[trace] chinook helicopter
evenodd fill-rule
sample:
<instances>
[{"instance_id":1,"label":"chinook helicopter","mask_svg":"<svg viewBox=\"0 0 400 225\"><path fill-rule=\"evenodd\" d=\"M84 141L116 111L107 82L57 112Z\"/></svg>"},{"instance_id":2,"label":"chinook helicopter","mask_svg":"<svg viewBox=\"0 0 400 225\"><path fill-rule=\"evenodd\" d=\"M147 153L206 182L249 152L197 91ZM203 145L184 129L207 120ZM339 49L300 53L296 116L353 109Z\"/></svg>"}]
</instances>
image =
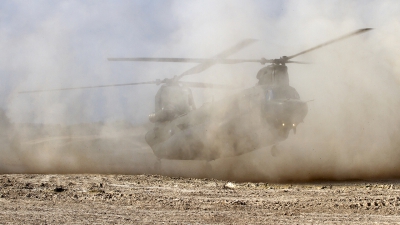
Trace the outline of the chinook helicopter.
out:
<instances>
[{"instance_id":1,"label":"chinook helicopter","mask_svg":"<svg viewBox=\"0 0 400 225\"><path fill-rule=\"evenodd\" d=\"M149 115L150 122L154 123L154 128L147 132L145 136L146 141L158 159L181 160L202 160L211 161L219 158L236 156L269 146L274 150L276 145L288 138L290 131L296 132L297 126L302 123L308 112L307 102L301 100L299 94L289 83L289 77L286 64L291 63L306 64L302 62L291 60L296 57L333 43L371 30L371 28L364 28L324 43L290 56L283 56L277 59L227 59L227 57L243 48L255 43L254 39L245 40L212 58L205 59L201 58L109 58L108 61L129 61L199 63L198 65L173 78L146 82L93 86L30 91L25 91L25 93L121 86L151 84L161 85L155 97L155 112ZM216 101L205 103L200 107L196 108L190 88L232 88L227 85L181 81L182 77L201 72L216 64L225 64L248 63L248 62L266 64L271 64L260 69L257 75L258 82L255 86L241 91L229 97Z\"/></svg>"}]
</instances>

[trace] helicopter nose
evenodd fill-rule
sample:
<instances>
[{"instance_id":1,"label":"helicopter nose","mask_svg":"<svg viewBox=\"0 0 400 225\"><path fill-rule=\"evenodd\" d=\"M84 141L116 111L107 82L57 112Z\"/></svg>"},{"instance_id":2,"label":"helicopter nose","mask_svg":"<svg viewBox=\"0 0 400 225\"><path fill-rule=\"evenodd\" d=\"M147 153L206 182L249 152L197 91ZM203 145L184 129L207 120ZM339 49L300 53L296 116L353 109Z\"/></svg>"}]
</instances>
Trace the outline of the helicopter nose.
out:
<instances>
[{"instance_id":1,"label":"helicopter nose","mask_svg":"<svg viewBox=\"0 0 400 225\"><path fill-rule=\"evenodd\" d=\"M266 118L272 119L276 121L279 121L279 125L285 127L291 127L296 128L299 123L303 122L304 119L308 112L308 108L307 103L299 100L282 100L284 101L268 102L265 108L265 113Z\"/></svg>"}]
</instances>

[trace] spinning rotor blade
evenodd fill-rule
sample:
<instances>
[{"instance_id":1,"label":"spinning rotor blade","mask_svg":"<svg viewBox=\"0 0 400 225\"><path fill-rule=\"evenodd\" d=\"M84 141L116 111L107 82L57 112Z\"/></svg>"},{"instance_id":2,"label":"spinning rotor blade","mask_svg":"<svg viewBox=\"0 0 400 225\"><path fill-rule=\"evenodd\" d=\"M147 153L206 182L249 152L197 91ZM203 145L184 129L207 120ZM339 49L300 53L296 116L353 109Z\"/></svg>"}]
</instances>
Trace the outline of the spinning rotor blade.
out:
<instances>
[{"instance_id":1,"label":"spinning rotor blade","mask_svg":"<svg viewBox=\"0 0 400 225\"><path fill-rule=\"evenodd\" d=\"M145 84L160 84L160 81L150 81L148 82L129 83L123 84L118 84L106 85L92 86L78 87L66 88L54 89L40 90L24 91L18 92L21 93L28 93L47 92L58 91L71 90L86 89L95 88L112 87L123 86L127 86Z\"/></svg>"},{"instance_id":2,"label":"spinning rotor blade","mask_svg":"<svg viewBox=\"0 0 400 225\"><path fill-rule=\"evenodd\" d=\"M250 62L255 62L264 64L267 63L272 63L275 61L273 60L269 60L264 58L260 59L235 59L213 58L208 58L210 59L204 58L109 58L110 61L144 61L165 62L173 62L194 63L202 63L207 64L205 63L222 64L234 64ZM308 64L310 64L306 62L294 61L287 61L286 63Z\"/></svg>"},{"instance_id":3,"label":"spinning rotor blade","mask_svg":"<svg viewBox=\"0 0 400 225\"><path fill-rule=\"evenodd\" d=\"M213 58L225 58L235 53L243 48L248 46L253 43L257 41L256 39L245 39L229 49L226 50L220 53ZM203 71L216 64L217 62L208 61L200 64L182 73L178 78L179 79L182 77L187 75L199 73Z\"/></svg>"},{"instance_id":4,"label":"spinning rotor blade","mask_svg":"<svg viewBox=\"0 0 400 225\"><path fill-rule=\"evenodd\" d=\"M204 64L213 63L237 63L235 62L230 62L229 60L226 62L222 61L225 60L223 59L235 53L241 49L257 41L256 39L246 39L229 49L219 54L213 58L207 58L209 59L201 58L152 58L148 57L126 58L108 58L109 61L133 61L154 62L175 62L196 63L200 63ZM202 68L206 69L204 65L198 65ZM190 73L187 71L184 73L189 73L185 75L187 75Z\"/></svg>"},{"instance_id":5,"label":"spinning rotor blade","mask_svg":"<svg viewBox=\"0 0 400 225\"><path fill-rule=\"evenodd\" d=\"M142 61L151 62L149 61L158 62L173 62L196 63L200 63L200 64L188 70L181 74L178 78L179 79L184 76L201 72L216 64L233 64L249 62L257 62L263 64L269 63L282 64L288 63L305 64L310 64L306 62L293 61L289 60L298 56L315 50L350 37L370 31L373 28L365 28L354 31L348 34L326 42L306 50L290 56L284 56L279 59L267 59L263 58L259 59L225 59L230 55L247 46L253 43L258 40L252 39L248 39L244 40L233 47L219 54L212 58L148 58L144 57L140 58L108 58L109 61Z\"/></svg>"},{"instance_id":6,"label":"spinning rotor blade","mask_svg":"<svg viewBox=\"0 0 400 225\"><path fill-rule=\"evenodd\" d=\"M210 61L210 59L192 58L152 58L142 57L140 58L108 58L109 61L134 61L153 62L177 62L196 63L203 63L209 61Z\"/></svg>"},{"instance_id":7,"label":"spinning rotor blade","mask_svg":"<svg viewBox=\"0 0 400 225\"><path fill-rule=\"evenodd\" d=\"M188 87L199 88L206 88L223 89L233 89L238 87L228 86L230 85L214 84L210 83L194 82L180 81L178 82Z\"/></svg>"},{"instance_id":8,"label":"spinning rotor blade","mask_svg":"<svg viewBox=\"0 0 400 225\"><path fill-rule=\"evenodd\" d=\"M228 64L233 64L247 62L260 62L260 60L236 59L213 58L108 58L109 61L134 61L155 62L171 62L192 63L209 63Z\"/></svg>"},{"instance_id":9,"label":"spinning rotor blade","mask_svg":"<svg viewBox=\"0 0 400 225\"><path fill-rule=\"evenodd\" d=\"M360 29L346 35L340 37L321 44L314 47L301 52L291 56L284 56L278 59L268 59L262 58L259 60L236 59L210 59L212 60L216 60L216 63L221 63L230 64L246 62L258 62L264 65L264 64L268 63L281 64L291 63L302 64L310 64L306 62L294 61L289 60L297 56L310 52L328 45L337 42L355 35L361 34L368 31L372 30L372 28L363 28L365 29Z\"/></svg>"},{"instance_id":10,"label":"spinning rotor blade","mask_svg":"<svg viewBox=\"0 0 400 225\"><path fill-rule=\"evenodd\" d=\"M306 50L298 53L291 56L286 57L287 59L291 59L297 56L310 52L328 45L342 40L350 37L356 35L361 34L369 31L373 29L371 28L364 28L355 31L348 34L332 40L326 42L309 49Z\"/></svg>"},{"instance_id":11,"label":"spinning rotor blade","mask_svg":"<svg viewBox=\"0 0 400 225\"><path fill-rule=\"evenodd\" d=\"M235 53L241 49L248 46L258 40L252 39L245 39L229 49L222 52L214 57L218 60L216 61L213 59L207 59L185 58L142 58L108 58L109 61L145 61L150 62L148 61L163 62L183 62L196 63L200 63L200 64L184 72L178 77L178 81L182 77L187 75L199 73L218 63L223 63L221 60ZM231 61L227 63L232 63Z\"/></svg>"}]
</instances>

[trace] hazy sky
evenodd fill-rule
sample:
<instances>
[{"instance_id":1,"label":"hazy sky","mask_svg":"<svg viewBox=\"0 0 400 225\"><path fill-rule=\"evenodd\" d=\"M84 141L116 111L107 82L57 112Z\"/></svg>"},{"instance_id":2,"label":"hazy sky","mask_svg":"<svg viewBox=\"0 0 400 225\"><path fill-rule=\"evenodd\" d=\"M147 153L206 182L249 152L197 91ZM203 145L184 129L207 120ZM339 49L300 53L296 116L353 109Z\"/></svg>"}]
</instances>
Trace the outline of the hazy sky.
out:
<instances>
[{"instance_id":1,"label":"hazy sky","mask_svg":"<svg viewBox=\"0 0 400 225\"><path fill-rule=\"evenodd\" d=\"M161 1L104 1L52 1L48 0L26 1L12 1L2 0L0 4L0 75L1 79L0 106L6 109L9 117L15 122L58 123L75 123L93 121L129 120L136 123L145 122L148 114L154 110L154 97L158 86L139 86L21 95L17 91L41 89L112 84L146 81L177 75L195 65L188 64L113 62L108 62L106 57L210 57L246 38L255 38L260 41L236 54L230 58L271 58L293 54L312 46L360 28L369 27L375 28L374 32L358 39L367 41L356 46L356 51L340 52L325 58L317 53L298 59L318 61L316 65L291 67L291 82L298 90L303 98L314 99L320 89L310 84L310 79L316 79L313 73L324 71L324 60L342 59L341 54L368 57L378 54L387 57L368 61L379 61L380 69L396 77L400 71L397 52L400 29L400 7L397 0L389 1L261 1L236 0L224 1L187 1L181 0ZM256 82L255 75L261 67L255 63L231 66L221 65L215 66L200 74L191 76L186 80L238 83L250 86ZM209 91L195 91L198 106L213 95L219 97L230 93ZM345 46L340 44L320 51L326 54ZM333 82L322 78L318 82ZM326 68L340 66L341 62Z\"/></svg>"}]
</instances>

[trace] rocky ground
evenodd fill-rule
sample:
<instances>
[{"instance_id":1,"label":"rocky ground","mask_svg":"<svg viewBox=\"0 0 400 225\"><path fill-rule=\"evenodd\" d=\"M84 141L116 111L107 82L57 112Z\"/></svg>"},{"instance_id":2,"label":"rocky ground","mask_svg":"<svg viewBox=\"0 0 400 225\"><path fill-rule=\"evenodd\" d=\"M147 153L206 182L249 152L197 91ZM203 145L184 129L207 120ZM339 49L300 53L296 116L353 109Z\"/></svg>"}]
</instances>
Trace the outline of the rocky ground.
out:
<instances>
[{"instance_id":1,"label":"rocky ground","mask_svg":"<svg viewBox=\"0 0 400 225\"><path fill-rule=\"evenodd\" d=\"M63 223L74 224L179 224L289 224L300 223L369 224L373 223L382 224L400 223L400 182L351 182L290 184L252 183L238 183L209 179L200 179L147 175L41 175L11 174L0 176L0 224L59 224Z\"/></svg>"}]
</instances>

